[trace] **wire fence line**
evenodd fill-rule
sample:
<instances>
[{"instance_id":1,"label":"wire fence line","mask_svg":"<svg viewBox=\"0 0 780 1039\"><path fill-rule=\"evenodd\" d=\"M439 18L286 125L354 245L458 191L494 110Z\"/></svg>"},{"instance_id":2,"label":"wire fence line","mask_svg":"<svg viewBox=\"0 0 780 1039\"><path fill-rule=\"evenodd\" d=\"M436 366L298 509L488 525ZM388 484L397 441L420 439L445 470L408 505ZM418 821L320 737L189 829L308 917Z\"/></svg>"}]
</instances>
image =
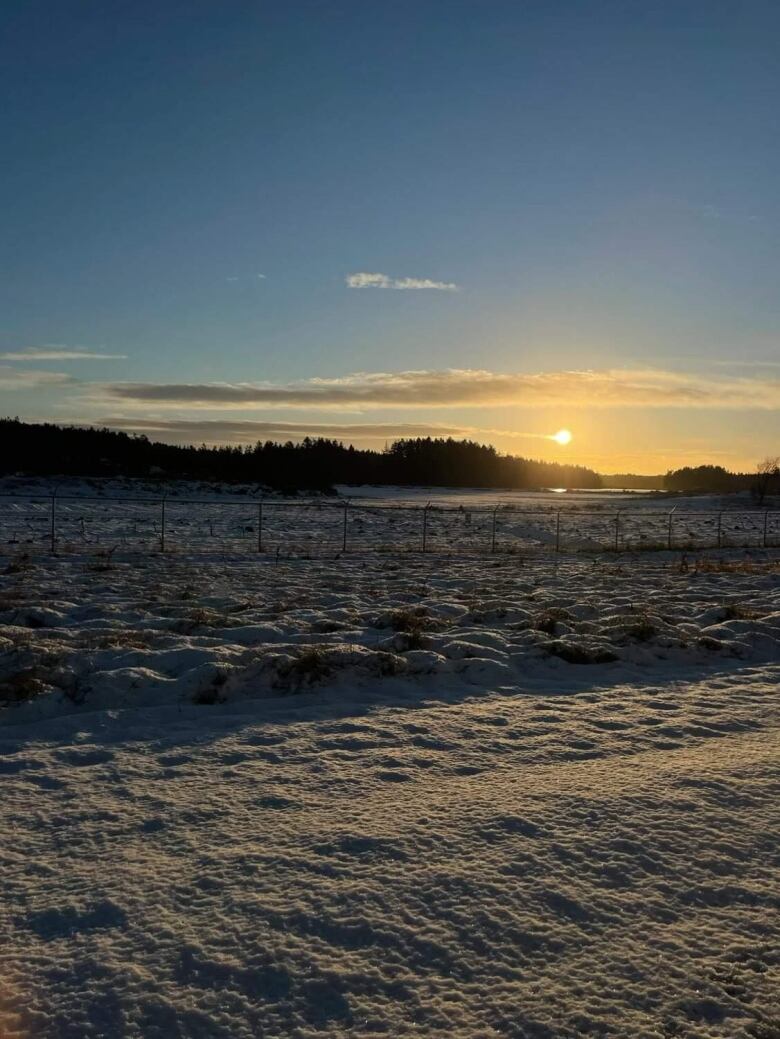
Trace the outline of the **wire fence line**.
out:
<instances>
[{"instance_id":1,"label":"wire fence line","mask_svg":"<svg viewBox=\"0 0 780 1039\"><path fill-rule=\"evenodd\" d=\"M422 552L544 553L780 546L780 509L619 508L570 506L530 508L509 503L452 504L354 500L300 500L262 499L230 500L59 495L45 496L0 495L0 552L70 552L79 551L204 552L222 551L300 556L349 551Z\"/></svg>"}]
</instances>

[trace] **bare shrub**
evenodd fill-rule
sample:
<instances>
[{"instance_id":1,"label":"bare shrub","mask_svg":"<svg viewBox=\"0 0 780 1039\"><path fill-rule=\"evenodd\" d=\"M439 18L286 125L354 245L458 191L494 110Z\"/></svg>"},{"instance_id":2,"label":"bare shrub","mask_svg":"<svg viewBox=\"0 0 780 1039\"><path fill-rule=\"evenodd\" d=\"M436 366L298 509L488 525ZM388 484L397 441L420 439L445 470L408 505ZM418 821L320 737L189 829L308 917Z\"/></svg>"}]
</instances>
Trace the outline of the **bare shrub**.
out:
<instances>
[{"instance_id":1,"label":"bare shrub","mask_svg":"<svg viewBox=\"0 0 780 1039\"><path fill-rule=\"evenodd\" d=\"M658 629L655 623L651 620L649 616L645 615L640 617L634 622L627 625L624 632L625 636L639 642L648 642L658 634Z\"/></svg>"},{"instance_id":2,"label":"bare shrub","mask_svg":"<svg viewBox=\"0 0 780 1039\"><path fill-rule=\"evenodd\" d=\"M3 574L10 575L23 573L35 569L28 552L21 552L13 557L3 571Z\"/></svg>"},{"instance_id":3,"label":"bare shrub","mask_svg":"<svg viewBox=\"0 0 780 1039\"><path fill-rule=\"evenodd\" d=\"M552 635L556 633L558 623L564 621L568 621L572 619L572 615L566 608L553 607L546 610L537 617L534 623L534 628L546 634Z\"/></svg>"},{"instance_id":4,"label":"bare shrub","mask_svg":"<svg viewBox=\"0 0 780 1039\"><path fill-rule=\"evenodd\" d=\"M113 564L113 557L119 545L116 545L111 548L106 550L102 550L97 553L98 559L88 569L92 572L98 573L111 571L115 568Z\"/></svg>"},{"instance_id":5,"label":"bare shrub","mask_svg":"<svg viewBox=\"0 0 780 1039\"><path fill-rule=\"evenodd\" d=\"M333 669L326 651L322 646L312 645L304 648L293 657L279 665L275 685L288 690L296 691L305 686L309 686L326 679L332 675Z\"/></svg>"},{"instance_id":6,"label":"bare shrub","mask_svg":"<svg viewBox=\"0 0 780 1039\"><path fill-rule=\"evenodd\" d=\"M555 656L571 664L598 664L616 661L620 659L618 654L606 647L581 645L562 641L553 641L544 647L548 655Z\"/></svg>"},{"instance_id":7,"label":"bare shrub","mask_svg":"<svg viewBox=\"0 0 780 1039\"><path fill-rule=\"evenodd\" d=\"M222 690L227 680L227 676L223 673L218 673L209 685L195 693L191 701L197 705L213 705L225 702L226 698Z\"/></svg>"},{"instance_id":8,"label":"bare shrub","mask_svg":"<svg viewBox=\"0 0 780 1039\"><path fill-rule=\"evenodd\" d=\"M16 703L28 701L34 699L41 694L45 687L45 683L42 679L39 668L32 667L21 669L5 677L0 684L0 703Z\"/></svg>"},{"instance_id":9,"label":"bare shrub","mask_svg":"<svg viewBox=\"0 0 780 1039\"><path fill-rule=\"evenodd\" d=\"M394 631L405 634L408 649L422 649L426 642L425 633L436 629L436 623L424 607L408 607L393 611L389 619L389 625Z\"/></svg>"},{"instance_id":10,"label":"bare shrub","mask_svg":"<svg viewBox=\"0 0 780 1039\"><path fill-rule=\"evenodd\" d=\"M737 620L749 620L759 618L759 613L755 610L737 603L728 603L723 608L722 621Z\"/></svg>"}]
</instances>

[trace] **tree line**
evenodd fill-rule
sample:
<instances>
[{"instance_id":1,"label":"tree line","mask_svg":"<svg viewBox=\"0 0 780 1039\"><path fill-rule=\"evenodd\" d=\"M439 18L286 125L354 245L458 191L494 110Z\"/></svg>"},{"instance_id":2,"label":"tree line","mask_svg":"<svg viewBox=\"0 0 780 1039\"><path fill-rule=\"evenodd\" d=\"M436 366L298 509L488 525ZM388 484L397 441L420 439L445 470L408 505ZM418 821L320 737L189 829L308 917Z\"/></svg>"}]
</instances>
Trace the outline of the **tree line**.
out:
<instances>
[{"instance_id":1,"label":"tree line","mask_svg":"<svg viewBox=\"0 0 780 1039\"><path fill-rule=\"evenodd\" d=\"M244 446L180 446L153 441L145 436L102 428L33 424L10 418L0 420L0 470L3 474L160 477L254 483L282 492L330 490L335 484L391 484L515 488L556 487L599 488L600 477L592 469L499 454L495 448L466 440L421 438L397 440L383 451L359 449L328 438L306 438L299 443L266 441Z\"/></svg>"},{"instance_id":2,"label":"tree line","mask_svg":"<svg viewBox=\"0 0 780 1039\"><path fill-rule=\"evenodd\" d=\"M664 489L677 492L720 493L732 493L748 491L756 502L762 505L768 496L780 494L780 458L768 458L758 464L754 473L733 473L718 465L702 465L695 467L685 467L667 472L663 480Z\"/></svg>"},{"instance_id":3,"label":"tree line","mask_svg":"<svg viewBox=\"0 0 780 1039\"><path fill-rule=\"evenodd\" d=\"M493 447L466 440L422 438L399 439L381 451L356 448L328 438L304 438L300 443L267 441L245 446L182 446L153 441L142 435L102 428L29 423L13 418L0 419L0 474L97 477L116 476L181 478L254 484L284 493L330 490L335 484L360 484L513 488L522 489L557 487L588 489L607 487L661 488L673 492L729 493L749 490L760 503L769 495L780 494L780 459L766 459L754 473L733 473L713 464L668 471L662 478L630 475L602 476L590 468L501 454Z\"/></svg>"}]
</instances>

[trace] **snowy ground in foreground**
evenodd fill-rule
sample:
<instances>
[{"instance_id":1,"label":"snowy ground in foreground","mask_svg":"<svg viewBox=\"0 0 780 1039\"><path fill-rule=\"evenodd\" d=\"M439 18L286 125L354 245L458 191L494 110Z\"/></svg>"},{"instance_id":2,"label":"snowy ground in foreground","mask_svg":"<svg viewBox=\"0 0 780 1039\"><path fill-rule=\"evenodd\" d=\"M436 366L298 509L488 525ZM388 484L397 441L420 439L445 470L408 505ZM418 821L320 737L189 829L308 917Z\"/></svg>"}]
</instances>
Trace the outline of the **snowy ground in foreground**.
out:
<instances>
[{"instance_id":1,"label":"snowy ground in foreground","mask_svg":"<svg viewBox=\"0 0 780 1039\"><path fill-rule=\"evenodd\" d=\"M89 559L18 561L0 588L0 765L1 978L0 1036L50 1037L449 1036L467 1037L684 1036L772 1039L779 1035L777 682L780 677L780 570L771 556L681 569L678 561L573 560L520 566L515 559L367 559L272 564L156 558L111 566Z\"/></svg>"}]
</instances>

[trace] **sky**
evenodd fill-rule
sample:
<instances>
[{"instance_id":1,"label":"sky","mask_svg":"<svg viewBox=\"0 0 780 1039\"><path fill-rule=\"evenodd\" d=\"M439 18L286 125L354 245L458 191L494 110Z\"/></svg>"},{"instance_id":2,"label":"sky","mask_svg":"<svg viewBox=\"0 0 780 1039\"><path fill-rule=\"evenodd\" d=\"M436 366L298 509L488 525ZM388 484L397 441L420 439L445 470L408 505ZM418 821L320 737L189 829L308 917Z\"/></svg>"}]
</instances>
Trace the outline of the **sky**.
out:
<instances>
[{"instance_id":1,"label":"sky","mask_svg":"<svg viewBox=\"0 0 780 1039\"><path fill-rule=\"evenodd\" d=\"M645 474L707 461L743 470L780 451L780 4L758 0L614 0L397 0L393 3L221 0L6 0L0 37L0 202L0 413L33 420L106 424L174 442L237 442L325 435L377 448L403 434L467 436L522 455ZM549 438L562 427L574 434L568 446Z\"/></svg>"}]
</instances>

